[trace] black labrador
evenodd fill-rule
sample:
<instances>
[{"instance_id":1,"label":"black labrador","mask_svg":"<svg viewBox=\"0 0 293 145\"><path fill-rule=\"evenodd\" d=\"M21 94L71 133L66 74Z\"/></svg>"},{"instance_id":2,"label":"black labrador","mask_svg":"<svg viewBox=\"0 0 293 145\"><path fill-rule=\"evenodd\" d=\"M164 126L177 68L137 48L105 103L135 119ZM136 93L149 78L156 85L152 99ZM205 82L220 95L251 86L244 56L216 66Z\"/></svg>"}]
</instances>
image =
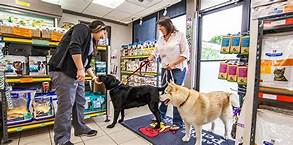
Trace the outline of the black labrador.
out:
<instances>
[{"instance_id":1,"label":"black labrador","mask_svg":"<svg viewBox=\"0 0 293 145\"><path fill-rule=\"evenodd\" d=\"M159 97L159 92L164 90L164 88L158 88L150 85L134 86L125 85L121 83L118 79L111 75L101 75L98 77L98 81L104 83L106 89L111 91L110 92L110 96L114 107L114 119L112 123L113 124L108 125L107 128L113 128L117 122L118 116L119 118L119 114L121 111L121 118L118 122L120 123L124 121L124 115L125 117L124 110L126 109L143 106L147 104L152 113L154 114L157 122L157 124L155 128L160 128L160 124L161 120L160 113L158 106L160 100Z\"/></svg>"}]
</instances>

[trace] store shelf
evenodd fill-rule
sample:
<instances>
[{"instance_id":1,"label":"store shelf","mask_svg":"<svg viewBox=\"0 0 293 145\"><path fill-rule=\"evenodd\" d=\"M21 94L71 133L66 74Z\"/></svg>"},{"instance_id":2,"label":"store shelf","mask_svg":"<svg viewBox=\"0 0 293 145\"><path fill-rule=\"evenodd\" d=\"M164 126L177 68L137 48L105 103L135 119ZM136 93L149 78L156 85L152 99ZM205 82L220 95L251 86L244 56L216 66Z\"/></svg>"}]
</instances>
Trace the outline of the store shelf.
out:
<instances>
[{"instance_id":1,"label":"store shelf","mask_svg":"<svg viewBox=\"0 0 293 145\"><path fill-rule=\"evenodd\" d=\"M20 132L26 130L37 128L43 127L51 125L55 124L54 123L54 118L49 119L40 121L34 121L29 123L25 123L16 125L8 126L8 133ZM101 111L99 112L94 112L86 113L84 117L84 119L89 119L89 118L101 115L105 115L106 113L106 111Z\"/></svg>"},{"instance_id":2,"label":"store shelf","mask_svg":"<svg viewBox=\"0 0 293 145\"><path fill-rule=\"evenodd\" d=\"M280 88L276 88L270 87L262 86L259 88L260 92L265 93L273 94L278 95L288 95L293 97L293 90L284 89Z\"/></svg>"},{"instance_id":3,"label":"store shelf","mask_svg":"<svg viewBox=\"0 0 293 145\"><path fill-rule=\"evenodd\" d=\"M293 17L293 12L287 12L289 13L284 13L268 16L257 18L260 20L277 20L284 19L288 18Z\"/></svg>"},{"instance_id":4,"label":"store shelf","mask_svg":"<svg viewBox=\"0 0 293 145\"><path fill-rule=\"evenodd\" d=\"M142 75L149 76L156 76L159 74L156 72L141 72ZM124 74L125 75L129 75L133 73L132 71L121 71L122 76ZM138 72L136 72L135 75L140 75L140 73Z\"/></svg>"},{"instance_id":5,"label":"store shelf","mask_svg":"<svg viewBox=\"0 0 293 145\"><path fill-rule=\"evenodd\" d=\"M264 34L279 33L287 32L292 31L293 31L293 25L292 24L290 25L283 25L277 26L270 28L264 28L263 33Z\"/></svg>"},{"instance_id":6,"label":"store shelf","mask_svg":"<svg viewBox=\"0 0 293 145\"><path fill-rule=\"evenodd\" d=\"M37 77L25 76L23 77L6 77L5 81L8 83L29 83L42 82L46 82L51 81L51 78L49 76Z\"/></svg>"},{"instance_id":7,"label":"store shelf","mask_svg":"<svg viewBox=\"0 0 293 145\"><path fill-rule=\"evenodd\" d=\"M0 41L8 42L17 43L30 44L38 46L43 46L50 47L48 46L55 47L58 45L58 42L51 42L47 40L36 39L22 38L9 37L5 36L0 36Z\"/></svg>"},{"instance_id":8,"label":"store shelf","mask_svg":"<svg viewBox=\"0 0 293 145\"><path fill-rule=\"evenodd\" d=\"M30 129L38 128L47 126L55 124L54 123L54 118L49 119L40 121L34 121L29 123L25 123L16 125L8 126L8 133L18 132Z\"/></svg>"},{"instance_id":9,"label":"store shelf","mask_svg":"<svg viewBox=\"0 0 293 145\"><path fill-rule=\"evenodd\" d=\"M120 58L122 59L134 59L147 58L150 56L148 55L138 55L134 56L124 56Z\"/></svg>"}]
</instances>

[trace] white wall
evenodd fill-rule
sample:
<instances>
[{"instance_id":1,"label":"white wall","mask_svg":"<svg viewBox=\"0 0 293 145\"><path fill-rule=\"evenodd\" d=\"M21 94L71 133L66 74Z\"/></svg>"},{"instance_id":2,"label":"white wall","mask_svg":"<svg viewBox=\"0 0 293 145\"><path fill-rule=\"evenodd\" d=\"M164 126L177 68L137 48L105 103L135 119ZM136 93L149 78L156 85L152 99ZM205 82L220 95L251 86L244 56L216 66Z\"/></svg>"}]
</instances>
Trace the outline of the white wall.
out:
<instances>
[{"instance_id":1,"label":"white wall","mask_svg":"<svg viewBox=\"0 0 293 145\"><path fill-rule=\"evenodd\" d=\"M132 42L132 26L129 24L128 26L122 25L106 22L104 22L106 25L111 26L111 45L112 49L119 49L119 51L122 44L127 44L131 42ZM79 20L89 22L93 21L94 19L87 18L73 15L69 14L63 13L63 15L59 23L60 26L63 22L71 22L76 24L79 23Z\"/></svg>"}]
</instances>

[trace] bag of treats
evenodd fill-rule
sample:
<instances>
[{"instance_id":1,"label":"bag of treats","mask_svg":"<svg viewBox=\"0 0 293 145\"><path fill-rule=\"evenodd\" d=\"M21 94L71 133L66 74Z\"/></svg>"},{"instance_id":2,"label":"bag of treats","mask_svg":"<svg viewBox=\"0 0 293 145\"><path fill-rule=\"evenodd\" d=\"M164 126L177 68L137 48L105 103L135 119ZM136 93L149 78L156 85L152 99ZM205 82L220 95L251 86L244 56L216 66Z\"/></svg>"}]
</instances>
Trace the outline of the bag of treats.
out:
<instances>
[{"instance_id":1,"label":"bag of treats","mask_svg":"<svg viewBox=\"0 0 293 145\"><path fill-rule=\"evenodd\" d=\"M229 64L227 68L228 72L227 76L227 80L231 82L237 82L237 67L239 67L235 64Z\"/></svg>"},{"instance_id":2,"label":"bag of treats","mask_svg":"<svg viewBox=\"0 0 293 145\"><path fill-rule=\"evenodd\" d=\"M48 94L41 94L39 95L34 97L32 105L33 105L34 119L36 120L40 120L50 118L54 116L54 113L52 100L52 96L51 96Z\"/></svg>"},{"instance_id":3,"label":"bag of treats","mask_svg":"<svg viewBox=\"0 0 293 145\"><path fill-rule=\"evenodd\" d=\"M7 117L8 125L13 125L25 122L29 122L32 121L33 118L31 106L31 98L34 98L35 92L36 91L30 90L23 90L19 91L11 91L11 98L12 106L7 112Z\"/></svg>"},{"instance_id":4,"label":"bag of treats","mask_svg":"<svg viewBox=\"0 0 293 145\"><path fill-rule=\"evenodd\" d=\"M218 77L219 79L223 79L226 80L227 78L227 72L228 74L227 70L228 64L225 62L221 62L220 65Z\"/></svg>"},{"instance_id":5,"label":"bag of treats","mask_svg":"<svg viewBox=\"0 0 293 145\"><path fill-rule=\"evenodd\" d=\"M247 76L248 66L238 66L237 71L237 80L238 84L247 84Z\"/></svg>"},{"instance_id":6,"label":"bag of treats","mask_svg":"<svg viewBox=\"0 0 293 145\"><path fill-rule=\"evenodd\" d=\"M231 36L229 35L225 36L222 37L221 48L220 53L223 54L228 54L230 52L231 44Z\"/></svg>"},{"instance_id":7,"label":"bag of treats","mask_svg":"<svg viewBox=\"0 0 293 145\"><path fill-rule=\"evenodd\" d=\"M241 54L248 54L249 52L250 40L250 36L248 35L244 35L246 36L242 36L241 45Z\"/></svg>"},{"instance_id":8,"label":"bag of treats","mask_svg":"<svg viewBox=\"0 0 293 145\"><path fill-rule=\"evenodd\" d=\"M26 57L22 56L9 55L5 55L4 60L6 65L5 70L5 75L8 76L20 76L25 74L26 73L25 70L25 65L27 61Z\"/></svg>"},{"instance_id":9,"label":"bag of treats","mask_svg":"<svg viewBox=\"0 0 293 145\"><path fill-rule=\"evenodd\" d=\"M241 35L237 34L238 35L233 35L231 39L232 43L231 41L232 44L231 45L230 53L235 54L239 54L241 50L240 47L241 49L241 42L242 38L241 40Z\"/></svg>"}]
</instances>

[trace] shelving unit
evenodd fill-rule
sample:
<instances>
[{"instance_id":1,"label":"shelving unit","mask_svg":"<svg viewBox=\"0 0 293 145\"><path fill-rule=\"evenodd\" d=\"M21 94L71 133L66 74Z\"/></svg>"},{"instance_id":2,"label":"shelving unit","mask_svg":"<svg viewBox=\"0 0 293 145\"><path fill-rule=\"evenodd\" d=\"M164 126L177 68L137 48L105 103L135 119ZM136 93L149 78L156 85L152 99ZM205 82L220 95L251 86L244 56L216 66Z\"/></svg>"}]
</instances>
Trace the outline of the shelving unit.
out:
<instances>
[{"instance_id":1,"label":"shelving unit","mask_svg":"<svg viewBox=\"0 0 293 145\"><path fill-rule=\"evenodd\" d=\"M56 47L58 44L58 42L54 42L46 40L39 39L35 39L23 38L11 37L0 34L0 41L5 42L15 43L26 44L30 44L34 46L38 46L51 47Z\"/></svg>"},{"instance_id":2,"label":"shelving unit","mask_svg":"<svg viewBox=\"0 0 293 145\"><path fill-rule=\"evenodd\" d=\"M257 119L258 109L264 109L268 110L268 108L272 108L283 109L291 111L293 110L293 90L278 88L271 86L265 86L261 85L261 62L263 55L262 57L263 45L263 39L265 35L272 34L277 34L285 32L292 32L293 30L293 25L284 25L271 28L268 29L264 27L264 22L269 21L273 21L280 20L288 18L293 18L293 13L284 13L286 14L281 14L267 17L263 17L258 19L258 39L256 62L255 75L254 98L253 104L252 123L251 132L250 145L255 145L256 137L256 133ZM276 109L271 109L274 110Z\"/></svg>"}]
</instances>

